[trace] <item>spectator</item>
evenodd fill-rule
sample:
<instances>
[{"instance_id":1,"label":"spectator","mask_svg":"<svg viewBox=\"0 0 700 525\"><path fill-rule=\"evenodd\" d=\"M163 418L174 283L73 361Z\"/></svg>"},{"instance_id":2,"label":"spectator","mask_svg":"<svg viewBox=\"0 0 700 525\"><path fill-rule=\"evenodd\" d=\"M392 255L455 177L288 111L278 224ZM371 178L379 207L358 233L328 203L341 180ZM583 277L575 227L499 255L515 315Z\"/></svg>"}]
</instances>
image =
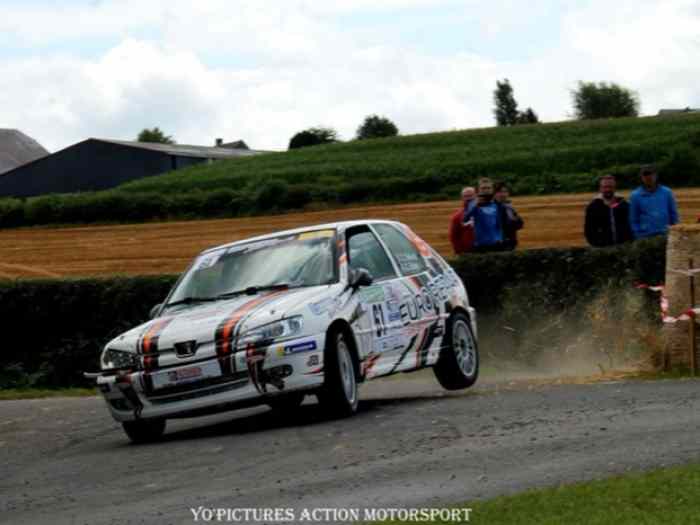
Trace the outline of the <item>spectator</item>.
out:
<instances>
[{"instance_id":1,"label":"spectator","mask_svg":"<svg viewBox=\"0 0 700 525\"><path fill-rule=\"evenodd\" d=\"M457 210L451 217L449 229L449 237L455 254L457 255L471 251L474 243L474 232L473 228L467 227L463 224L463 217L469 206L474 204L474 200L476 195L476 190L472 187L466 187L462 189L461 198L462 196L463 207Z\"/></svg>"},{"instance_id":2,"label":"spectator","mask_svg":"<svg viewBox=\"0 0 700 525\"><path fill-rule=\"evenodd\" d=\"M517 235L517 231L523 228L524 222L515 210L509 199L509 190L507 184L503 182L498 182L494 188L494 201L501 204L504 208L506 219L504 226L504 249L511 251L517 247L518 242Z\"/></svg>"},{"instance_id":3,"label":"spectator","mask_svg":"<svg viewBox=\"0 0 700 525\"><path fill-rule=\"evenodd\" d=\"M630 224L629 211L630 207L623 197L616 195L616 181L613 175L605 175L599 179L599 186L600 194L589 203L586 208L584 233L589 245L597 247L609 246L631 241L633 236Z\"/></svg>"},{"instance_id":4,"label":"spectator","mask_svg":"<svg viewBox=\"0 0 700 525\"><path fill-rule=\"evenodd\" d=\"M475 235L474 246L474 251L481 252L502 251L506 249L504 242L504 227L507 220L504 206L493 200L494 189L493 182L487 178L483 178L479 181L477 203L465 210L463 221L465 226L474 228Z\"/></svg>"},{"instance_id":5,"label":"spectator","mask_svg":"<svg viewBox=\"0 0 700 525\"><path fill-rule=\"evenodd\" d=\"M668 187L658 184L658 175L655 166L651 165L641 166L640 175L642 185L637 189L633 191L630 197L630 224L635 239L646 238L654 236L667 234L669 226L676 224L680 221L676 203L673 193Z\"/></svg>"}]
</instances>

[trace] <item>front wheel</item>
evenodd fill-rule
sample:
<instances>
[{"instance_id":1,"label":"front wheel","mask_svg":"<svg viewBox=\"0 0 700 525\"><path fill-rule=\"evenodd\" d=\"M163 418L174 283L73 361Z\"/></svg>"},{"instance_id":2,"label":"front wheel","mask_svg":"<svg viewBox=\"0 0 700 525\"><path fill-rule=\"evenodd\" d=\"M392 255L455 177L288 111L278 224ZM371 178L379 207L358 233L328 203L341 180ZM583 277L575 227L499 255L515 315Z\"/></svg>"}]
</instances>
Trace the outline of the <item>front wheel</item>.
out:
<instances>
[{"instance_id":1,"label":"front wheel","mask_svg":"<svg viewBox=\"0 0 700 525\"><path fill-rule=\"evenodd\" d=\"M459 312L452 315L447 324L447 332L439 359L434 368L435 375L439 383L447 390L456 390L470 387L477 381L479 369L479 356L477 343L472 330L471 324L465 314Z\"/></svg>"},{"instance_id":2,"label":"front wheel","mask_svg":"<svg viewBox=\"0 0 700 525\"><path fill-rule=\"evenodd\" d=\"M154 442L161 438L165 430L167 420L158 418L159 419L139 419L132 421L127 421L122 423L123 429L131 441L136 444Z\"/></svg>"},{"instance_id":3,"label":"front wheel","mask_svg":"<svg viewBox=\"0 0 700 525\"><path fill-rule=\"evenodd\" d=\"M343 417L352 415L356 412L359 404L356 370L353 356L345 336L342 332L329 334L324 357L324 383L317 395L320 403L327 413L334 417Z\"/></svg>"}]
</instances>

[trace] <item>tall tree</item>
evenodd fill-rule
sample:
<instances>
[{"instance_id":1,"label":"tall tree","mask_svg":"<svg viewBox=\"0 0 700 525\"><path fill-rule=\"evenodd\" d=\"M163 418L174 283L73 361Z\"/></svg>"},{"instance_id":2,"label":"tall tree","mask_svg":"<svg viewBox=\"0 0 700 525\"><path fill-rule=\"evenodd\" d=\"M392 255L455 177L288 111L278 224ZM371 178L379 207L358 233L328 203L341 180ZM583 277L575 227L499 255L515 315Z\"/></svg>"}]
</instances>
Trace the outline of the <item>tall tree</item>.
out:
<instances>
[{"instance_id":1,"label":"tall tree","mask_svg":"<svg viewBox=\"0 0 700 525\"><path fill-rule=\"evenodd\" d=\"M366 117L362 125L357 128L357 140L385 137L397 136L399 131L395 124L390 119L376 115L371 115Z\"/></svg>"},{"instance_id":2,"label":"tall tree","mask_svg":"<svg viewBox=\"0 0 700 525\"><path fill-rule=\"evenodd\" d=\"M295 149L322 144L338 142L337 132L333 128L317 127L313 127L297 133L290 139L289 148L287 149Z\"/></svg>"},{"instance_id":3,"label":"tall tree","mask_svg":"<svg viewBox=\"0 0 700 525\"><path fill-rule=\"evenodd\" d=\"M498 126L508 126L517 124L519 115L518 106L513 94L513 89L508 79L501 81L496 81L497 87L494 91L493 96L495 108L494 113L496 120Z\"/></svg>"},{"instance_id":4,"label":"tall tree","mask_svg":"<svg viewBox=\"0 0 700 525\"><path fill-rule=\"evenodd\" d=\"M596 119L601 118L634 117L639 116L640 103L638 95L633 91L614 83L599 82L601 83L579 81L578 89L572 90L574 113L577 119Z\"/></svg>"},{"instance_id":5,"label":"tall tree","mask_svg":"<svg viewBox=\"0 0 700 525\"><path fill-rule=\"evenodd\" d=\"M137 137L137 141L140 142L161 143L164 144L176 144L172 136L167 136L157 127L151 129L145 128L139 133Z\"/></svg>"}]
</instances>

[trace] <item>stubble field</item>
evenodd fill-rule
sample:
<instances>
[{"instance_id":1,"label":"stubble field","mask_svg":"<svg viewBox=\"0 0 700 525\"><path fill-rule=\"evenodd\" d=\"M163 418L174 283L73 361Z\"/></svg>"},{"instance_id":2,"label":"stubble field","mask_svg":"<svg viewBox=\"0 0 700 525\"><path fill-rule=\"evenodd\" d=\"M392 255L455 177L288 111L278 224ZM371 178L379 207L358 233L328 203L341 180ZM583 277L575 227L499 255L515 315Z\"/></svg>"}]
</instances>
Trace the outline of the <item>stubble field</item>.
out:
<instances>
[{"instance_id":1,"label":"stubble field","mask_svg":"<svg viewBox=\"0 0 700 525\"><path fill-rule=\"evenodd\" d=\"M39 278L176 273L181 272L198 252L208 247L252 236L300 226L344 220L376 218L398 220L409 225L444 256L451 256L452 252L447 235L448 219L460 204L458 200L385 206L368 206L280 215L233 219L59 228L32 228L0 230L0 278ZM520 248L530 248L583 245L583 211L592 194L553 195L513 198L514 205L525 221L525 227L520 236ZM683 222L694 222L700 210L700 188L675 190Z\"/></svg>"}]
</instances>

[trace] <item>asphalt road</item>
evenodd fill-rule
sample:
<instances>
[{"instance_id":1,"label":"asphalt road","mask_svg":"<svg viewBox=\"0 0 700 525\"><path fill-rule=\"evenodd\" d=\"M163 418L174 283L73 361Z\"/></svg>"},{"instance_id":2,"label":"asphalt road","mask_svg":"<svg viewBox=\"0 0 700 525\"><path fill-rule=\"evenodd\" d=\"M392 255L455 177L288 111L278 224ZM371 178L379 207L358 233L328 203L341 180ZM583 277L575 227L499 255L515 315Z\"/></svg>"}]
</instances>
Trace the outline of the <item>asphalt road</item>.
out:
<instances>
[{"instance_id":1,"label":"asphalt road","mask_svg":"<svg viewBox=\"0 0 700 525\"><path fill-rule=\"evenodd\" d=\"M423 373L368 383L362 392L361 412L350 420L322 420L314 402L306 401L294 423L279 422L263 407L198 419L171 422L164 441L156 445L131 446L98 398L0 401L0 522L11 524L195 523L190 508L293 508L297 516L305 508L425 507L505 494L532 488L700 460L700 382L690 380L535 386L483 386L463 393L446 394L429 375Z\"/></svg>"}]
</instances>

